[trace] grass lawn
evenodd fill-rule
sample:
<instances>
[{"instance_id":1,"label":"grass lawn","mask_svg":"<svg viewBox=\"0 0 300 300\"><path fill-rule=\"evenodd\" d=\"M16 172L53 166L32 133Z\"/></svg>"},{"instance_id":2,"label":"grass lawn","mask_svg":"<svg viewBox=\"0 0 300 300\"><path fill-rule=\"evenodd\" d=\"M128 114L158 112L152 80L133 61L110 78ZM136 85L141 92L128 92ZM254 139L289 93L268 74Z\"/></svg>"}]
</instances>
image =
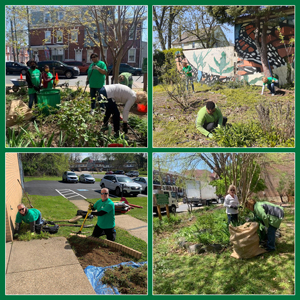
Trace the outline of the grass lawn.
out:
<instances>
[{"instance_id":1,"label":"grass lawn","mask_svg":"<svg viewBox=\"0 0 300 300\"><path fill-rule=\"evenodd\" d=\"M31 202L34 207L35 208L41 211L43 219L50 221L68 220L76 216L78 208L69 201L61 196L44 196L30 195ZM147 243L142 240L131 235L126 230L116 227L117 234L116 238L116 242L139 251L143 253L140 261L144 261L147 260ZM39 235L31 236L29 230L29 224L22 223L19 237L18 240L29 240L33 238L48 238L52 236L47 233L42 233ZM68 238L70 233L77 233L80 229L80 227L74 227L60 226L58 233L54 234L53 236L60 236ZM144 208L139 210L141 214L143 221L147 221L147 198L135 198L135 203L130 199L129 203L141 205L143 203ZM89 236L93 233L93 227L91 228L82 228L82 234ZM97 220L97 216L96 218L86 220L85 225L96 224ZM87 201L95 203L98 199L87 199ZM73 224L75 223L61 222L57 222L57 224ZM76 223L82 225L83 218ZM24 204L28 202L27 198L23 198ZM131 213L131 210L129 213L134 217Z\"/></svg>"},{"instance_id":2,"label":"grass lawn","mask_svg":"<svg viewBox=\"0 0 300 300\"><path fill-rule=\"evenodd\" d=\"M35 180L54 181L62 181L62 176L41 176L37 177L33 176L25 176L24 178L24 182L27 182Z\"/></svg>"},{"instance_id":3,"label":"grass lawn","mask_svg":"<svg viewBox=\"0 0 300 300\"><path fill-rule=\"evenodd\" d=\"M268 294L272 295L281 294L294 294L295 274L294 229L294 208L285 208L285 217L280 227L282 236L276 240L276 244L277 248L275 252L266 253L256 257L246 260L240 259L240 260L230 257L232 249L229 245L222 253L218 254L217 253L191 254L178 246L178 236L196 223L198 218L201 218L201 212L195 212L191 214L195 217L191 220L191 215L187 214L170 218L169 222L165 216L160 225L157 219L154 220L153 253L153 290L154 294L248 294ZM226 221L226 215L224 212L224 218Z\"/></svg>"}]
</instances>

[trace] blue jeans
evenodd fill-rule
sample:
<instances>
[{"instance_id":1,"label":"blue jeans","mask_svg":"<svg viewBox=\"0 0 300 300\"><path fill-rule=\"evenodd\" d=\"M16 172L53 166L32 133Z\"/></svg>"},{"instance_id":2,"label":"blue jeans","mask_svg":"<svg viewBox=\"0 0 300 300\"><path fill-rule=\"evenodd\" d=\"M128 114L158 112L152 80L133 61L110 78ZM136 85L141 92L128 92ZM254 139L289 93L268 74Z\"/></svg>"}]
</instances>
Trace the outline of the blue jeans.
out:
<instances>
[{"instance_id":1,"label":"blue jeans","mask_svg":"<svg viewBox=\"0 0 300 300\"><path fill-rule=\"evenodd\" d=\"M228 220L228 224L230 224L232 222L238 222L238 214L227 214Z\"/></svg>"},{"instance_id":2,"label":"blue jeans","mask_svg":"<svg viewBox=\"0 0 300 300\"><path fill-rule=\"evenodd\" d=\"M36 225L39 225L43 223L42 221L42 217L41 212L38 218L35 222L36 222Z\"/></svg>"},{"instance_id":3,"label":"blue jeans","mask_svg":"<svg viewBox=\"0 0 300 300\"><path fill-rule=\"evenodd\" d=\"M193 78L191 75L190 77L186 77L186 87L188 92L188 86L190 82L192 86L192 88L193 92L194 91Z\"/></svg>"},{"instance_id":4,"label":"blue jeans","mask_svg":"<svg viewBox=\"0 0 300 300\"><path fill-rule=\"evenodd\" d=\"M275 250L275 235L277 228L273 227L274 226L269 225L267 235L267 250Z\"/></svg>"},{"instance_id":5,"label":"blue jeans","mask_svg":"<svg viewBox=\"0 0 300 300\"><path fill-rule=\"evenodd\" d=\"M31 109L33 105L33 103L37 104L37 94L35 93L33 94L29 94L29 102L28 107Z\"/></svg>"},{"instance_id":6,"label":"blue jeans","mask_svg":"<svg viewBox=\"0 0 300 300\"><path fill-rule=\"evenodd\" d=\"M95 98L97 93L98 93L98 95L97 100L100 101L102 99L100 95L102 94L103 95L106 97L107 97L106 93L105 88L101 87L103 88L90 88L90 95L92 100L91 101L91 109L95 109L96 105L96 99L92 99ZM103 102L102 104L101 102L100 107L104 108L105 106ZM104 95L103 90L104 88L105 93Z\"/></svg>"},{"instance_id":7,"label":"blue jeans","mask_svg":"<svg viewBox=\"0 0 300 300\"><path fill-rule=\"evenodd\" d=\"M280 83L276 83L272 82L272 83L267 85L268 89L270 90L272 94L275 94L275 88L273 87L277 86L278 88L279 84Z\"/></svg>"}]
</instances>

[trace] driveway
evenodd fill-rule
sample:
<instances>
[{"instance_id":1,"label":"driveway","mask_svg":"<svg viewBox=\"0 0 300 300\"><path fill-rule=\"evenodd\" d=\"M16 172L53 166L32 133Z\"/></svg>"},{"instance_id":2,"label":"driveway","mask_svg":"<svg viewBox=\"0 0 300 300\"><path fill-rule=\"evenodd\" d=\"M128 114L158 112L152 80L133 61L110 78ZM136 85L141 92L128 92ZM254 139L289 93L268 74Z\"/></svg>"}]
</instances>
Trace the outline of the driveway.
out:
<instances>
[{"instance_id":1,"label":"driveway","mask_svg":"<svg viewBox=\"0 0 300 300\"><path fill-rule=\"evenodd\" d=\"M25 190L28 194L32 195L51 196L58 196L62 194L67 190L70 190L84 197L80 198L87 199L100 198L100 189L99 182L95 182L94 184L78 183L65 183L61 181L54 181L32 180L34 181L25 182L24 184ZM138 197L147 197L147 195L139 194ZM113 198L116 197L113 193L109 195ZM127 198L131 197L126 195Z\"/></svg>"}]
</instances>

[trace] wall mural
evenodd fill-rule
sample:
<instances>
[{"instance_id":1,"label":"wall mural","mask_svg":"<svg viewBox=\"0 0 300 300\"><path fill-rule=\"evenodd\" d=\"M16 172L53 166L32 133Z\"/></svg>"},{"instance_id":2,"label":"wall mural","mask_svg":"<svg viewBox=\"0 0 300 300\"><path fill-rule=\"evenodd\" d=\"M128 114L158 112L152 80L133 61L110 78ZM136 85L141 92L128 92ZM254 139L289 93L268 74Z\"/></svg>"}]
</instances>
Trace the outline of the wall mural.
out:
<instances>
[{"instance_id":1,"label":"wall mural","mask_svg":"<svg viewBox=\"0 0 300 300\"><path fill-rule=\"evenodd\" d=\"M261 73L263 71L260 59L260 56L257 50L254 39L254 33L255 27L254 23L248 22L250 23L239 24L235 26L235 49L238 55L237 70L237 75L242 77L247 76L248 80L253 79L248 83L253 84L263 77ZM270 27L267 32L268 33L267 42L268 61L273 74L280 73L283 66L286 66L286 61L287 53L284 46L281 42L278 32L275 27ZM289 40L294 36L294 16L289 16L279 24L285 38L285 44L287 45ZM294 48L291 51L288 59L291 63L293 59ZM284 84L287 80L281 76L280 80L280 84ZM276 69L278 69L278 73Z\"/></svg>"},{"instance_id":2,"label":"wall mural","mask_svg":"<svg viewBox=\"0 0 300 300\"><path fill-rule=\"evenodd\" d=\"M226 82L234 80L245 80L251 84L262 84L262 67L259 54L254 41L254 23L250 23L239 24L235 26L235 47L222 47L218 48L189 50L183 51L185 58L176 60L178 71L182 70L181 62L185 60L191 65L193 72L194 80L203 83L210 85L217 81L222 82ZM281 42L278 32L275 27L270 27L268 31L267 43L268 55L268 60L273 74L278 74L280 84L286 83L286 61L287 53L284 46ZM294 17L290 16L280 22L279 26L282 30L285 40L285 44L288 45L288 41L294 36ZM288 60L293 63L294 48L292 48ZM236 73L234 69L236 66Z\"/></svg>"}]
</instances>

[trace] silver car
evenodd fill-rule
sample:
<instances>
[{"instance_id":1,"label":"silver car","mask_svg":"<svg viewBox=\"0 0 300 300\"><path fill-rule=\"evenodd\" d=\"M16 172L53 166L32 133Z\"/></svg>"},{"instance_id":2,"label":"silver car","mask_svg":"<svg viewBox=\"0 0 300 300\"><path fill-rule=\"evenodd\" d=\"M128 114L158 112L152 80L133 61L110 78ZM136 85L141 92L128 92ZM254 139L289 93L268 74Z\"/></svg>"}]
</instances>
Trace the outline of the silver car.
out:
<instances>
[{"instance_id":1,"label":"silver car","mask_svg":"<svg viewBox=\"0 0 300 300\"><path fill-rule=\"evenodd\" d=\"M63 173L62 180L64 182L73 182L78 183L78 177L75 173L70 171L67 171Z\"/></svg>"},{"instance_id":2,"label":"silver car","mask_svg":"<svg viewBox=\"0 0 300 300\"><path fill-rule=\"evenodd\" d=\"M111 174L107 175L106 175L101 179L100 186L102 188L107 188L111 191L115 191L116 196L121 196L121 192L123 188L123 193L129 194L135 196L136 196L141 193L142 189L141 185L133 181L132 179L125 175Z\"/></svg>"},{"instance_id":3,"label":"silver car","mask_svg":"<svg viewBox=\"0 0 300 300\"><path fill-rule=\"evenodd\" d=\"M95 183L95 179L92 175L88 174L81 174L79 178L79 182L90 183L94 184Z\"/></svg>"},{"instance_id":4,"label":"silver car","mask_svg":"<svg viewBox=\"0 0 300 300\"><path fill-rule=\"evenodd\" d=\"M133 181L134 181L142 186L142 193L143 191L146 195L147 193L147 177L136 177L138 178L134 178Z\"/></svg>"}]
</instances>

